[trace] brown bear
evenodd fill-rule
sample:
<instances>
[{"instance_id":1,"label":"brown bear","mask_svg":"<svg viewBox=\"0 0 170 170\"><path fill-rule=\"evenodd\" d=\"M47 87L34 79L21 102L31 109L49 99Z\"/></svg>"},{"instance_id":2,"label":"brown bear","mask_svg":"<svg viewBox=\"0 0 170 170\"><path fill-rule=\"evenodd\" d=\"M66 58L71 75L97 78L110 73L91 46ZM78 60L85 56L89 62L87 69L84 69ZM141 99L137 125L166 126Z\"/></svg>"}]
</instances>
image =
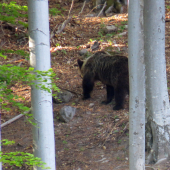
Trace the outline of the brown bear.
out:
<instances>
[{"instance_id":1,"label":"brown bear","mask_svg":"<svg viewBox=\"0 0 170 170\"><path fill-rule=\"evenodd\" d=\"M94 82L98 80L102 82L102 83L106 85L107 95L107 99L101 103L106 104L107 104L111 102L114 97L116 105L113 108L113 110L118 110L123 108L125 97L128 92L129 94L129 83L128 62L128 58L124 56L117 55L111 56L106 53L101 51L96 53L84 61L82 61L79 59L77 60L81 75L82 75L83 79L82 83L83 89L83 98L84 100L90 98L90 94L92 91L94 86Z\"/></svg>"}]
</instances>

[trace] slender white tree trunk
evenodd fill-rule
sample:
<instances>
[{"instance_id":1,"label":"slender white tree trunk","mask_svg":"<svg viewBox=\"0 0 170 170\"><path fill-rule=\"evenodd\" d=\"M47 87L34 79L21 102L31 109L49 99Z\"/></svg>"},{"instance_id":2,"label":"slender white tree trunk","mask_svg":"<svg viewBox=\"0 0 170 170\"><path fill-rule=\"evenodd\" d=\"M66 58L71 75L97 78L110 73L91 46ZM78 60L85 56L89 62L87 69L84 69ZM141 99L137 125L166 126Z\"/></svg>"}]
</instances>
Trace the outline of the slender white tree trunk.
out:
<instances>
[{"instance_id":1,"label":"slender white tree trunk","mask_svg":"<svg viewBox=\"0 0 170 170\"><path fill-rule=\"evenodd\" d=\"M32 86L31 91L31 97L32 111L34 118L35 122L37 125L33 127L33 144L34 152L35 156L40 158L52 169L50 170L55 170L55 149L54 134L53 117L52 102L52 98L51 94L45 91L35 88L35 86ZM31 66L35 68L35 70L47 71L51 67L50 62L50 51L49 28L49 23L48 4L48 0L38 1L32 0L28 0L29 28L29 36L30 58L30 62ZM34 167L34 169L40 170L41 168ZM48 78L48 84L50 81Z\"/></svg>"},{"instance_id":2,"label":"slender white tree trunk","mask_svg":"<svg viewBox=\"0 0 170 170\"><path fill-rule=\"evenodd\" d=\"M147 163L155 163L162 160L166 159L169 155L170 151L170 115L169 100L167 88L166 68L165 53L165 4L164 0L144 0L144 19L145 49L146 76L146 116L147 120L146 127L146 147L150 155L147 158Z\"/></svg>"},{"instance_id":3,"label":"slender white tree trunk","mask_svg":"<svg viewBox=\"0 0 170 170\"><path fill-rule=\"evenodd\" d=\"M128 31L128 37L129 59L129 69L130 91L130 103L129 108L130 114L129 127L130 125L129 144L130 148L129 149L129 169L132 170L144 170L145 168L145 76L144 53L144 48L143 25L143 0L130 0L129 4L129 8Z\"/></svg>"}]
</instances>

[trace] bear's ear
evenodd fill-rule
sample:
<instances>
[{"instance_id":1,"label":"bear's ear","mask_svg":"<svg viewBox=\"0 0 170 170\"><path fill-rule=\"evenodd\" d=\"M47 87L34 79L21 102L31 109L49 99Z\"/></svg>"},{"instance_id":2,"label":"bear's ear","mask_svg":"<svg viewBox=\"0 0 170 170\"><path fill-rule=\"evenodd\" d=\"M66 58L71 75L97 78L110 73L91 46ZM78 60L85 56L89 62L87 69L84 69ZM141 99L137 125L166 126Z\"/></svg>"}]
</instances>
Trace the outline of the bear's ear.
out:
<instances>
[{"instance_id":1,"label":"bear's ear","mask_svg":"<svg viewBox=\"0 0 170 170\"><path fill-rule=\"evenodd\" d=\"M80 70L84 62L82 60L78 59L77 62L79 66Z\"/></svg>"}]
</instances>

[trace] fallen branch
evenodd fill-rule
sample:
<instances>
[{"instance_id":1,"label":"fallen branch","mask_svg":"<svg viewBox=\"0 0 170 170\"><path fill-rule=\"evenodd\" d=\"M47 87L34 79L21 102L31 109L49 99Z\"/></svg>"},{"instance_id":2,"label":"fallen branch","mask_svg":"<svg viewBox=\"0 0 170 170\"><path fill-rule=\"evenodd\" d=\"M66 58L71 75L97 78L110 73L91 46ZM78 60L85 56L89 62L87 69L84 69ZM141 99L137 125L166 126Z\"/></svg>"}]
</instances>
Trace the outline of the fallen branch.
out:
<instances>
[{"instance_id":1,"label":"fallen branch","mask_svg":"<svg viewBox=\"0 0 170 170\"><path fill-rule=\"evenodd\" d=\"M86 13L86 17L94 10L98 7L98 5L96 6L87 14Z\"/></svg>"},{"instance_id":2,"label":"fallen branch","mask_svg":"<svg viewBox=\"0 0 170 170\"><path fill-rule=\"evenodd\" d=\"M103 11L106 6L106 0L102 8L97 17L99 17Z\"/></svg>"},{"instance_id":3,"label":"fallen branch","mask_svg":"<svg viewBox=\"0 0 170 170\"><path fill-rule=\"evenodd\" d=\"M64 90L70 92L74 94L78 97L78 95L82 96L83 95L76 92L70 90L57 86L59 89Z\"/></svg>"},{"instance_id":4,"label":"fallen branch","mask_svg":"<svg viewBox=\"0 0 170 170\"><path fill-rule=\"evenodd\" d=\"M68 14L68 18L71 18L69 17L72 9L73 8L74 0L72 0L72 3Z\"/></svg>"},{"instance_id":5,"label":"fallen branch","mask_svg":"<svg viewBox=\"0 0 170 170\"><path fill-rule=\"evenodd\" d=\"M50 38L52 39L55 34L54 32L58 25L56 25L51 33Z\"/></svg>"},{"instance_id":6,"label":"fallen branch","mask_svg":"<svg viewBox=\"0 0 170 170\"><path fill-rule=\"evenodd\" d=\"M63 31L67 23L69 23L72 17L73 16L70 17L61 24L58 29L56 33L59 34Z\"/></svg>"},{"instance_id":7,"label":"fallen branch","mask_svg":"<svg viewBox=\"0 0 170 170\"><path fill-rule=\"evenodd\" d=\"M116 35L115 38L120 37L118 36L123 36L127 34L127 31L124 32Z\"/></svg>"},{"instance_id":8,"label":"fallen branch","mask_svg":"<svg viewBox=\"0 0 170 170\"><path fill-rule=\"evenodd\" d=\"M83 12L86 2L86 0L85 0L83 4L83 6L79 14L79 15Z\"/></svg>"},{"instance_id":9,"label":"fallen branch","mask_svg":"<svg viewBox=\"0 0 170 170\"><path fill-rule=\"evenodd\" d=\"M24 114L17 115L17 116L9 120L2 124L1 123L1 128L17 120L27 114L31 112L31 108L29 111L25 112L24 113Z\"/></svg>"}]
</instances>

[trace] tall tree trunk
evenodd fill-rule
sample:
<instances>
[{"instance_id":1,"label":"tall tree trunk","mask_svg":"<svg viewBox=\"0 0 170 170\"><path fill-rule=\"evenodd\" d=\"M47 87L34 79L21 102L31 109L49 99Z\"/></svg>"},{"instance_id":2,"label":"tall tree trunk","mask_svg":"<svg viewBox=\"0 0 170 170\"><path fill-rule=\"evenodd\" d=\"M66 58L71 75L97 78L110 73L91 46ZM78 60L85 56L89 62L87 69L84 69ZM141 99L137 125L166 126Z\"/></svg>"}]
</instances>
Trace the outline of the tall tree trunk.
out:
<instances>
[{"instance_id":1,"label":"tall tree trunk","mask_svg":"<svg viewBox=\"0 0 170 170\"><path fill-rule=\"evenodd\" d=\"M167 88L166 68L165 53L165 4L164 0L144 0L144 19L145 49L146 76L146 115L147 119L146 128L146 147L149 152L147 159L147 163L155 163L162 160L166 159L169 155L170 151L170 115L169 100Z\"/></svg>"},{"instance_id":2,"label":"tall tree trunk","mask_svg":"<svg viewBox=\"0 0 170 170\"><path fill-rule=\"evenodd\" d=\"M32 111L34 118L35 122L37 125L33 127L33 141L34 155L42 159L47 165L49 167L53 170L55 170L55 151L54 134L53 117L52 102L52 98L51 94L46 91L41 90L34 87L36 86L32 86L31 91L31 97ZM29 28L29 33L30 61L31 66L35 68L35 70L46 71L51 68L50 59L50 51L49 28L49 22L48 5L48 1L46 0L41 1L29 0L28 3ZM48 82L43 84L46 85L51 82L48 77L43 77L48 79ZM34 169L40 170L41 168L34 167Z\"/></svg>"},{"instance_id":3,"label":"tall tree trunk","mask_svg":"<svg viewBox=\"0 0 170 170\"><path fill-rule=\"evenodd\" d=\"M129 169L132 170L144 170L145 168L145 76L144 53L144 47L143 24L143 0L130 0L129 4L128 35L129 60L129 69L130 91L130 103L129 108L130 114L129 127L130 125L129 142Z\"/></svg>"}]
</instances>

